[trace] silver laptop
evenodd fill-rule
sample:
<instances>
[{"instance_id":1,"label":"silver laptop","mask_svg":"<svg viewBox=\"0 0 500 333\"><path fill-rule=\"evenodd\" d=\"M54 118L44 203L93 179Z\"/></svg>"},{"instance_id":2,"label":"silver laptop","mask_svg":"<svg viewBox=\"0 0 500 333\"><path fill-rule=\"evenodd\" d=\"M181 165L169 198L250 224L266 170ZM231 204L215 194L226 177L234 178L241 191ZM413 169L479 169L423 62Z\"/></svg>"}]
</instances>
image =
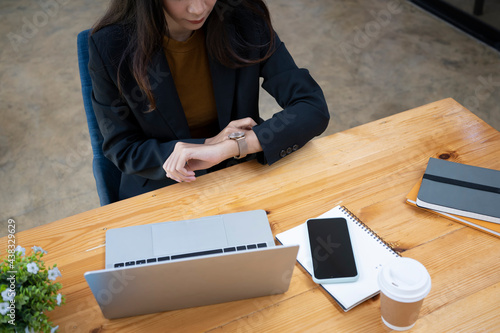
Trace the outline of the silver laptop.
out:
<instances>
[{"instance_id":1,"label":"silver laptop","mask_svg":"<svg viewBox=\"0 0 500 333\"><path fill-rule=\"evenodd\" d=\"M125 317L206 305L248 298L282 293L288 290L298 251L298 246L275 246L273 237L265 210L251 211L213 216L190 220L170 222L128 227L108 230L106 234L106 269L88 272L84 275L105 317L109 319Z\"/></svg>"}]
</instances>

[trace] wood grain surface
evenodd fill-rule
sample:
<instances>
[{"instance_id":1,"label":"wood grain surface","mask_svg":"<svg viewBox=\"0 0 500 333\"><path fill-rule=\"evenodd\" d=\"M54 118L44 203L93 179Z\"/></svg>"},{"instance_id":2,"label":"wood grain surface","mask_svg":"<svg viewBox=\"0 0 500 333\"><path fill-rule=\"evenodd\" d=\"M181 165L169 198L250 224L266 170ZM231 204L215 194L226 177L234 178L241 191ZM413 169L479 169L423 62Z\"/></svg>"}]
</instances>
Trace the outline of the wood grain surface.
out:
<instances>
[{"instance_id":1,"label":"wood grain surface","mask_svg":"<svg viewBox=\"0 0 500 333\"><path fill-rule=\"evenodd\" d=\"M500 170L500 133L488 125L452 99L445 99L339 133L311 141L303 148L271 166L263 166L254 161L232 167L198 178L195 182L178 184L57 221L16 234L16 243L26 248L37 245L48 251L45 260L50 265L57 263L62 273L63 294L67 297L67 304L51 312L50 317L62 332L364 332L390 332L381 321L378 296L345 313L329 296L318 287L297 263L289 290L283 294L195 308L114 320L105 320L83 276L84 272L104 268L105 234L107 229L135 225L177 220L256 209L266 210L274 234L287 230L340 204L344 205L379 235L394 245L403 256L414 258L425 265L432 277L432 290L425 300L414 332L494 332L500 325L500 239L406 204L405 197L424 172L429 156ZM6 236L0 240L0 251L4 253L8 242Z\"/></svg>"}]
</instances>

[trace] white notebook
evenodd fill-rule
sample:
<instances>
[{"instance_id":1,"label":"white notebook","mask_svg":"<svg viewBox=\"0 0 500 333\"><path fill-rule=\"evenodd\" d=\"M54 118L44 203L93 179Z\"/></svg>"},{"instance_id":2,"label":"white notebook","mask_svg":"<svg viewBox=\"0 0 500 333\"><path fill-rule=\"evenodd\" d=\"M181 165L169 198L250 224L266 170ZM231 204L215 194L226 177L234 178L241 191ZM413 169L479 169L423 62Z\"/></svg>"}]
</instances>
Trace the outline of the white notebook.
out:
<instances>
[{"instance_id":1,"label":"white notebook","mask_svg":"<svg viewBox=\"0 0 500 333\"><path fill-rule=\"evenodd\" d=\"M363 223L346 208L342 206L337 206L317 218L344 217L348 222L348 227L352 240L356 257L359 279L355 282L331 284L324 284L320 285L334 298L344 311L348 311L357 305L379 293L379 289L377 281L378 272L383 265L390 260L401 255L396 252L374 232ZM307 232L305 222L303 224L276 235L277 240L284 245L299 244L299 248L297 260L310 275L313 269L309 244L307 236Z\"/></svg>"}]
</instances>

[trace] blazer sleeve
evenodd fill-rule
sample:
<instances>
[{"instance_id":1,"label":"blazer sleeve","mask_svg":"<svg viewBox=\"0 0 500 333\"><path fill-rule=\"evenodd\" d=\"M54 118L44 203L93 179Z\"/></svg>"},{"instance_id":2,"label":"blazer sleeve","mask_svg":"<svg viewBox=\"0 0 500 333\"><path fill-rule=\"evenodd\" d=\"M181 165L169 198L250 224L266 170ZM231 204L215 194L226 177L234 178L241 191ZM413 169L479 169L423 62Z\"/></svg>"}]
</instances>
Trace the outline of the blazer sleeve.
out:
<instances>
[{"instance_id":1,"label":"blazer sleeve","mask_svg":"<svg viewBox=\"0 0 500 333\"><path fill-rule=\"evenodd\" d=\"M271 57L261 64L260 75L264 78L262 86L269 94L273 96L283 110L273 115L273 117L253 128L262 146L266 161L269 165L290 154L303 146L314 137L322 133L327 127L330 116L325 98L320 87L306 69L299 69L283 43L276 34L275 50Z\"/></svg>"},{"instance_id":2,"label":"blazer sleeve","mask_svg":"<svg viewBox=\"0 0 500 333\"><path fill-rule=\"evenodd\" d=\"M135 117L134 112L145 112L136 105L131 105L120 93L117 83L117 64L123 49L111 43L117 43L118 38L109 38L105 35L100 35L96 38L92 34L89 39L89 70L92 81L92 102L94 110L103 138L103 153L109 159L124 173L137 175L154 180L161 180L167 178L162 167L164 162L172 152L176 143L180 141L174 138L170 140L162 140L148 136ZM201 139L183 139L184 142L203 143ZM124 63L123 67L128 66Z\"/></svg>"}]
</instances>

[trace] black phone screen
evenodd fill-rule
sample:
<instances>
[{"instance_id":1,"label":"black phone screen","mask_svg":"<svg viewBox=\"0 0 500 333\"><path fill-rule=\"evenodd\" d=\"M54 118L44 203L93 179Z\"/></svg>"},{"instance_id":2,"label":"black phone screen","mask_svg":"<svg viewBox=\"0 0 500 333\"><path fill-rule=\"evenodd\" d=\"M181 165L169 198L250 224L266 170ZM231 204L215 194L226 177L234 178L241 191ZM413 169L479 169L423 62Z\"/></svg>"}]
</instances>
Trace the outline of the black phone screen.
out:
<instances>
[{"instance_id":1,"label":"black phone screen","mask_svg":"<svg viewBox=\"0 0 500 333\"><path fill-rule=\"evenodd\" d=\"M317 219L311 219L307 221L307 226L314 270L314 276L318 279L328 279L352 277L357 276L357 271L346 219L342 218L319 218Z\"/></svg>"}]
</instances>

